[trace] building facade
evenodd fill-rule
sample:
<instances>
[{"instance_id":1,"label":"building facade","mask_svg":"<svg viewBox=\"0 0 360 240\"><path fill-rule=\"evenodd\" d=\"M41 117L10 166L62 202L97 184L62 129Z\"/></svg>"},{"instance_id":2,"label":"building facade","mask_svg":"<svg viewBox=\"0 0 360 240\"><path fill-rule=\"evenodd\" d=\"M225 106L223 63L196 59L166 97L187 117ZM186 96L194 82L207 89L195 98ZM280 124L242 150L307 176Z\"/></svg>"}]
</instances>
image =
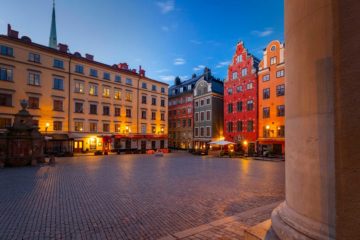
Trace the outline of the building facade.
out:
<instances>
[{"instance_id":1,"label":"building facade","mask_svg":"<svg viewBox=\"0 0 360 240\"><path fill-rule=\"evenodd\" d=\"M223 82L214 78L211 74L211 70L205 67L204 74L196 83L194 91L194 147L196 151L203 151L209 149L209 142L219 140L223 138L223 125L224 127L223 108L224 104L223 93L224 91Z\"/></svg>"},{"instance_id":2,"label":"building facade","mask_svg":"<svg viewBox=\"0 0 360 240\"><path fill-rule=\"evenodd\" d=\"M258 140L259 144L259 148L261 152L267 151L276 154L284 154L285 148L284 149L285 139L285 72L284 45L278 41L271 41L264 50L264 55L262 60L259 65L258 79L259 89L259 106L258 110L259 122L258 126L259 138Z\"/></svg>"},{"instance_id":3,"label":"building facade","mask_svg":"<svg viewBox=\"0 0 360 240\"><path fill-rule=\"evenodd\" d=\"M30 113L35 116L34 124L38 126L41 132L49 136L53 140L50 140L51 151L69 151L70 147L65 143L68 138L74 141L73 149L78 152L84 151L122 149L150 149L167 148L167 117L168 107L167 84L153 80L145 76L145 71L140 67L139 71L128 68L127 64L109 65L95 61L93 56L87 53L84 58L79 52L69 53L67 45L59 44L57 49L33 43L29 37L24 36L19 38L18 33L9 26L7 35L0 35L0 128L4 128L12 124L14 114L19 110L18 102L22 99L28 99Z\"/></svg>"},{"instance_id":4,"label":"building facade","mask_svg":"<svg viewBox=\"0 0 360 240\"><path fill-rule=\"evenodd\" d=\"M173 86L169 87L169 102L168 106L169 110L169 147L179 149L193 149L193 126L194 122L193 107L193 92L196 82L204 75L197 76L193 74L192 78L183 82L179 82Z\"/></svg>"},{"instance_id":5,"label":"building facade","mask_svg":"<svg viewBox=\"0 0 360 240\"><path fill-rule=\"evenodd\" d=\"M242 41L237 44L236 50L231 63L228 69L228 76L224 84L224 133L225 139L236 143L246 151L250 153L256 151L256 145L258 134L258 112L257 108L258 104L258 93L257 72L259 61L257 58L247 52Z\"/></svg>"}]
</instances>

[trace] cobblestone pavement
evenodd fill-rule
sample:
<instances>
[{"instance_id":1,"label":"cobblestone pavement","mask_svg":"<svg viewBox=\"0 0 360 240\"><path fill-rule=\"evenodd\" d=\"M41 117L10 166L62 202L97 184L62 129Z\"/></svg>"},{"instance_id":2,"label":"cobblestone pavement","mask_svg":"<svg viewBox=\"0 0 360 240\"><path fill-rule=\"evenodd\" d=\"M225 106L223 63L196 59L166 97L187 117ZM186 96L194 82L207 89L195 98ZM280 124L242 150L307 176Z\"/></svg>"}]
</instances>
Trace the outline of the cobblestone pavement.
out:
<instances>
[{"instance_id":1,"label":"cobblestone pavement","mask_svg":"<svg viewBox=\"0 0 360 240\"><path fill-rule=\"evenodd\" d=\"M236 159L223 159L195 156L185 153L173 153L160 157L145 155L120 155L78 157L57 159L56 165L35 167L0 169L0 239L155 239L163 237L237 214L253 208L277 202L284 198L284 162L272 162Z\"/></svg>"}]
</instances>

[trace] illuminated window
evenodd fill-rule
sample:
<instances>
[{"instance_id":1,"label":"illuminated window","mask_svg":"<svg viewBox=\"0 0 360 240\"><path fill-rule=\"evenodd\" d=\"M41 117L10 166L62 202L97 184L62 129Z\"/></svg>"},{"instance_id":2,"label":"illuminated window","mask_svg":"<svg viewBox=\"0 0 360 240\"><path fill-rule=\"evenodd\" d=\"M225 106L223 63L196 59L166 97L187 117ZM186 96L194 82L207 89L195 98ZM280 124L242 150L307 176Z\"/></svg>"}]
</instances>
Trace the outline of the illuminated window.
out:
<instances>
[{"instance_id":1,"label":"illuminated window","mask_svg":"<svg viewBox=\"0 0 360 240\"><path fill-rule=\"evenodd\" d=\"M119 100L121 99L121 90L119 89L114 89L114 99Z\"/></svg>"},{"instance_id":2,"label":"illuminated window","mask_svg":"<svg viewBox=\"0 0 360 240\"><path fill-rule=\"evenodd\" d=\"M90 82L89 87L89 94L95 96L99 95L98 94L98 86L95 84L91 84Z\"/></svg>"},{"instance_id":3,"label":"illuminated window","mask_svg":"<svg viewBox=\"0 0 360 240\"><path fill-rule=\"evenodd\" d=\"M110 88L106 86L103 86L103 97L110 97Z\"/></svg>"},{"instance_id":4,"label":"illuminated window","mask_svg":"<svg viewBox=\"0 0 360 240\"><path fill-rule=\"evenodd\" d=\"M75 92L78 93L84 93L85 91L85 86L84 82L80 81L76 81L75 84Z\"/></svg>"},{"instance_id":5,"label":"illuminated window","mask_svg":"<svg viewBox=\"0 0 360 240\"><path fill-rule=\"evenodd\" d=\"M125 96L125 100L131 102L132 102L132 92L126 91Z\"/></svg>"}]
</instances>

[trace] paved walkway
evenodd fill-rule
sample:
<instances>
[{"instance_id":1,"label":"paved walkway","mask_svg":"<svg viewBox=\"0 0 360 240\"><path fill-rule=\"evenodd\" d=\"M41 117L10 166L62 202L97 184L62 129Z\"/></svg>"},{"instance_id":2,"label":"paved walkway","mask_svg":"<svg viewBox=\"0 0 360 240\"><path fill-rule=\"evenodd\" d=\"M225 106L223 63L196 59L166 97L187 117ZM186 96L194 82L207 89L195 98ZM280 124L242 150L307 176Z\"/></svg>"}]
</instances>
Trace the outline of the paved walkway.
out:
<instances>
[{"instance_id":1,"label":"paved walkway","mask_svg":"<svg viewBox=\"0 0 360 240\"><path fill-rule=\"evenodd\" d=\"M93 156L57 159L57 165L51 166L0 169L0 239L156 239L174 234L238 214L248 210L280 201L284 198L284 163L235 159L205 158L184 153L175 153L160 157L145 155L127 155Z\"/></svg>"}]
</instances>

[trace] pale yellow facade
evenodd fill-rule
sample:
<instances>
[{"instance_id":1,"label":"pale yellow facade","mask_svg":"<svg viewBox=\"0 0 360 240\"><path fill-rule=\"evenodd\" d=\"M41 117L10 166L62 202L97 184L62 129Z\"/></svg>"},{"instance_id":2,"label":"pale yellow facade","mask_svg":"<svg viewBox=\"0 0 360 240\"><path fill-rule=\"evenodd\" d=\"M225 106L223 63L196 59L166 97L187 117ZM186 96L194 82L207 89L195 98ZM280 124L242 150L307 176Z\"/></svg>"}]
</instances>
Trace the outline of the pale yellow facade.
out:
<instances>
[{"instance_id":1,"label":"pale yellow facade","mask_svg":"<svg viewBox=\"0 0 360 240\"><path fill-rule=\"evenodd\" d=\"M0 129L8 126L14 115L20 108L20 100L25 99L29 101L29 111L34 117L41 132L50 136L64 134L74 140L74 150L98 150L103 149L104 137L113 139L109 141L109 149L120 148L125 148L125 139L130 139L132 149L140 149L146 140L146 148L167 148L167 119L168 85L148 78L143 74L117 65L111 66L97 62L88 57L81 57L78 53L73 54L67 53L67 48L58 50L32 43L27 40L8 37L1 35L0 40L0 65L1 69L0 84ZM147 96L146 103L142 103L142 96ZM146 119L142 117L142 111L146 111Z\"/></svg>"}]
</instances>

